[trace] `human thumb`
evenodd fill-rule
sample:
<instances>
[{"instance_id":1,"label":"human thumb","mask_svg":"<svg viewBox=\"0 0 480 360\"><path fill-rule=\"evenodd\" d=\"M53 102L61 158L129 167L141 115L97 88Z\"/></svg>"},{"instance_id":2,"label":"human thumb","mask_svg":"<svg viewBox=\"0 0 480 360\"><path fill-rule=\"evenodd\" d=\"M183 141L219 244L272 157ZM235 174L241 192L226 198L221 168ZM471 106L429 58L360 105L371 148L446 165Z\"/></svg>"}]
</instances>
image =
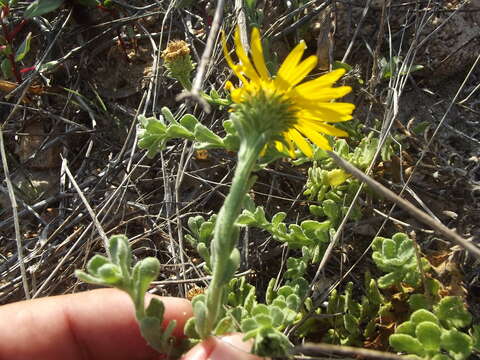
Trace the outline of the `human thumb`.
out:
<instances>
[{"instance_id":1,"label":"human thumb","mask_svg":"<svg viewBox=\"0 0 480 360\"><path fill-rule=\"evenodd\" d=\"M191 349L181 360L226 360L224 359L233 360L258 360L263 359L250 353L252 345L252 341L243 341L243 334L237 333L219 337L211 337Z\"/></svg>"}]
</instances>

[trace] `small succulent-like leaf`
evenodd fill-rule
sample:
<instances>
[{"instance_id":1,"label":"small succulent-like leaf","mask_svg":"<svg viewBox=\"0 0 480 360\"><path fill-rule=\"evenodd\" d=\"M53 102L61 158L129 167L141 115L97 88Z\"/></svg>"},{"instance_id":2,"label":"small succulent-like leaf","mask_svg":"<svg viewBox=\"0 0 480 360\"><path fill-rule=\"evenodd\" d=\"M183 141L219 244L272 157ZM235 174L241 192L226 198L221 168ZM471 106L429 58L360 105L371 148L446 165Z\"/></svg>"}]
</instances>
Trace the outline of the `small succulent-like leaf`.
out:
<instances>
[{"instance_id":1,"label":"small succulent-like leaf","mask_svg":"<svg viewBox=\"0 0 480 360\"><path fill-rule=\"evenodd\" d=\"M257 304L252 310L252 315L255 316L261 314L268 315L269 313L269 309L267 305L263 304Z\"/></svg>"},{"instance_id":2,"label":"small succulent-like leaf","mask_svg":"<svg viewBox=\"0 0 480 360\"><path fill-rule=\"evenodd\" d=\"M328 199L323 201L322 204L323 211L328 218L334 220L335 220L341 216L341 214L339 206L332 200Z\"/></svg>"},{"instance_id":3,"label":"small succulent-like leaf","mask_svg":"<svg viewBox=\"0 0 480 360\"><path fill-rule=\"evenodd\" d=\"M137 296L143 296L148 289L152 281L156 279L159 273L160 269L160 264L157 258L149 257L140 261L134 266L133 273L133 284L136 291Z\"/></svg>"},{"instance_id":4,"label":"small succulent-like leaf","mask_svg":"<svg viewBox=\"0 0 480 360\"><path fill-rule=\"evenodd\" d=\"M214 335L221 335L235 331L233 320L231 316L226 316L220 320L213 331Z\"/></svg>"},{"instance_id":5,"label":"small succulent-like leaf","mask_svg":"<svg viewBox=\"0 0 480 360\"><path fill-rule=\"evenodd\" d=\"M210 335L207 331L207 325L208 327L207 318L207 309L205 303L205 295L198 295L193 299L197 301L192 301L193 312L195 316L195 329L199 336L203 339Z\"/></svg>"},{"instance_id":6,"label":"small succulent-like leaf","mask_svg":"<svg viewBox=\"0 0 480 360\"><path fill-rule=\"evenodd\" d=\"M86 268L89 273L93 275L98 275L98 271L100 267L106 264L110 263L110 260L104 256L96 254L87 263L87 264Z\"/></svg>"},{"instance_id":7,"label":"small succulent-like leaf","mask_svg":"<svg viewBox=\"0 0 480 360\"><path fill-rule=\"evenodd\" d=\"M385 238L382 244L382 249L381 251L384 258L389 259L396 257L397 253L397 249L395 241L391 240L393 239L386 239Z\"/></svg>"},{"instance_id":8,"label":"small succulent-like leaf","mask_svg":"<svg viewBox=\"0 0 480 360\"><path fill-rule=\"evenodd\" d=\"M196 125L197 125L199 121L198 120L194 115L190 114L186 114L179 120L180 124L188 130L193 133Z\"/></svg>"},{"instance_id":9,"label":"small succulent-like leaf","mask_svg":"<svg viewBox=\"0 0 480 360\"><path fill-rule=\"evenodd\" d=\"M392 272L383 276L378 279L378 287L382 289L388 288L389 287L395 284L401 280L401 279L398 273Z\"/></svg>"},{"instance_id":10,"label":"small succulent-like leaf","mask_svg":"<svg viewBox=\"0 0 480 360\"><path fill-rule=\"evenodd\" d=\"M410 321L405 321L396 328L395 333L401 334L405 334L413 336L415 336L415 328L416 328L415 324Z\"/></svg>"},{"instance_id":11,"label":"small succulent-like leaf","mask_svg":"<svg viewBox=\"0 0 480 360\"><path fill-rule=\"evenodd\" d=\"M208 246L210 245L210 242L213 237L214 228L215 224L213 221L206 221L201 224L199 231L199 240L204 243Z\"/></svg>"},{"instance_id":12,"label":"small succulent-like leaf","mask_svg":"<svg viewBox=\"0 0 480 360\"><path fill-rule=\"evenodd\" d=\"M131 251L128 238L124 235L113 235L109 240L109 245L110 255L113 263L120 266L122 270L124 275L129 274L130 270L131 262Z\"/></svg>"},{"instance_id":13,"label":"small succulent-like leaf","mask_svg":"<svg viewBox=\"0 0 480 360\"><path fill-rule=\"evenodd\" d=\"M121 283L122 279L122 274L119 266L114 264L108 263L100 267L97 272L99 278L101 278L104 282L106 284L113 286Z\"/></svg>"},{"instance_id":14,"label":"small succulent-like leaf","mask_svg":"<svg viewBox=\"0 0 480 360\"><path fill-rule=\"evenodd\" d=\"M255 316L255 320L259 327L272 327L273 325L273 320L270 314L259 314Z\"/></svg>"},{"instance_id":15,"label":"small succulent-like leaf","mask_svg":"<svg viewBox=\"0 0 480 360\"><path fill-rule=\"evenodd\" d=\"M355 317L351 314L347 313L343 315L343 320L345 329L351 334L357 335L360 331L359 323L359 319Z\"/></svg>"},{"instance_id":16,"label":"small succulent-like leaf","mask_svg":"<svg viewBox=\"0 0 480 360\"><path fill-rule=\"evenodd\" d=\"M421 342L427 352L438 352L440 349L441 336L442 332L441 328L437 324L428 321L424 321L417 325L415 331L416 338Z\"/></svg>"},{"instance_id":17,"label":"small succulent-like leaf","mask_svg":"<svg viewBox=\"0 0 480 360\"><path fill-rule=\"evenodd\" d=\"M177 124L173 124L167 127L166 136L169 138L183 138L193 140L195 139L194 135L188 130L182 126Z\"/></svg>"},{"instance_id":18,"label":"small succulent-like leaf","mask_svg":"<svg viewBox=\"0 0 480 360\"><path fill-rule=\"evenodd\" d=\"M258 226L262 227L263 226L268 225L269 222L267 220L265 214L265 212L262 206L258 206L260 207L257 207L254 213L255 220L257 225Z\"/></svg>"},{"instance_id":19,"label":"small succulent-like leaf","mask_svg":"<svg viewBox=\"0 0 480 360\"><path fill-rule=\"evenodd\" d=\"M271 222L274 228L278 226L279 226L279 224L283 222L283 221L286 217L286 213L282 212L277 212L272 218Z\"/></svg>"},{"instance_id":20,"label":"small succulent-like leaf","mask_svg":"<svg viewBox=\"0 0 480 360\"><path fill-rule=\"evenodd\" d=\"M285 335L273 328L266 327L261 329L257 334L255 338L255 342L252 351L256 354L260 356L279 357L285 357L293 347L293 346L289 340Z\"/></svg>"},{"instance_id":21,"label":"small succulent-like leaf","mask_svg":"<svg viewBox=\"0 0 480 360\"><path fill-rule=\"evenodd\" d=\"M221 138L201 123L199 123L195 126L194 133L196 140L200 143L198 148L220 148L225 147L222 138Z\"/></svg>"},{"instance_id":22,"label":"small succulent-like leaf","mask_svg":"<svg viewBox=\"0 0 480 360\"><path fill-rule=\"evenodd\" d=\"M371 279L368 284L367 293L367 297L370 303L373 304L378 305L382 303L383 301L383 297L380 292L377 283L374 279Z\"/></svg>"},{"instance_id":23,"label":"small succulent-like leaf","mask_svg":"<svg viewBox=\"0 0 480 360\"><path fill-rule=\"evenodd\" d=\"M86 283L94 284L99 285L105 285L102 279L98 278L100 277L93 276L84 272L80 270L75 270L75 276L82 281Z\"/></svg>"},{"instance_id":24,"label":"small succulent-like leaf","mask_svg":"<svg viewBox=\"0 0 480 360\"><path fill-rule=\"evenodd\" d=\"M150 317L155 317L159 319L163 319L164 311L165 311L165 307L162 301L156 297L152 297L148 306L146 309L146 315Z\"/></svg>"},{"instance_id":25,"label":"small succulent-like leaf","mask_svg":"<svg viewBox=\"0 0 480 360\"><path fill-rule=\"evenodd\" d=\"M412 353L420 356L424 356L425 352L424 348L421 342L409 335L405 334L392 334L389 338L389 342L392 347L397 351L401 352Z\"/></svg>"},{"instance_id":26,"label":"small succulent-like leaf","mask_svg":"<svg viewBox=\"0 0 480 360\"><path fill-rule=\"evenodd\" d=\"M420 309L411 314L410 320L414 325L418 325L422 322L427 321L432 322L438 325L439 323L438 319L434 314L429 311L425 309Z\"/></svg>"},{"instance_id":27,"label":"small succulent-like leaf","mask_svg":"<svg viewBox=\"0 0 480 360\"><path fill-rule=\"evenodd\" d=\"M412 294L407 301L411 310L416 311L414 310L425 309L431 308L428 300L424 294Z\"/></svg>"},{"instance_id":28,"label":"small succulent-like leaf","mask_svg":"<svg viewBox=\"0 0 480 360\"><path fill-rule=\"evenodd\" d=\"M464 303L460 297L456 296L447 296L440 300L439 304L435 307L434 312L441 322L447 324L448 327L462 328L467 326L471 324L472 319L471 315L466 308Z\"/></svg>"},{"instance_id":29,"label":"small succulent-like leaf","mask_svg":"<svg viewBox=\"0 0 480 360\"><path fill-rule=\"evenodd\" d=\"M283 324L285 317L285 315L281 309L275 306L271 306L270 309L270 317L272 322L272 326L277 328L281 326Z\"/></svg>"},{"instance_id":30,"label":"small succulent-like leaf","mask_svg":"<svg viewBox=\"0 0 480 360\"><path fill-rule=\"evenodd\" d=\"M274 288L276 284L276 279L272 278L269 282L267 288L265 296L265 300L267 305L272 303L273 299L275 295Z\"/></svg>"},{"instance_id":31,"label":"small succulent-like leaf","mask_svg":"<svg viewBox=\"0 0 480 360\"><path fill-rule=\"evenodd\" d=\"M184 328L184 334L191 339L197 339L201 336L197 333L196 328L196 322L195 317L192 317L186 321Z\"/></svg>"},{"instance_id":32,"label":"small succulent-like leaf","mask_svg":"<svg viewBox=\"0 0 480 360\"><path fill-rule=\"evenodd\" d=\"M298 311L301 303L300 298L297 294L291 294L287 296L286 301L288 308L294 311Z\"/></svg>"},{"instance_id":33,"label":"small succulent-like leaf","mask_svg":"<svg viewBox=\"0 0 480 360\"><path fill-rule=\"evenodd\" d=\"M443 349L447 350L449 354L456 360L460 360L465 359L470 355L473 349L473 342L470 336L466 334L455 329L451 329L443 332L441 338L441 345Z\"/></svg>"},{"instance_id":34,"label":"small succulent-like leaf","mask_svg":"<svg viewBox=\"0 0 480 360\"><path fill-rule=\"evenodd\" d=\"M162 107L161 110L161 112L165 119L171 124L178 124L178 123L175 118L173 114L168 107Z\"/></svg>"},{"instance_id":35,"label":"small succulent-like leaf","mask_svg":"<svg viewBox=\"0 0 480 360\"><path fill-rule=\"evenodd\" d=\"M241 328L242 332L247 333L252 331L256 331L258 329L258 325L254 318L248 318L246 319L244 319L241 324Z\"/></svg>"},{"instance_id":36,"label":"small succulent-like leaf","mask_svg":"<svg viewBox=\"0 0 480 360\"><path fill-rule=\"evenodd\" d=\"M210 252L209 247L206 246L205 243L199 243L197 246L197 251L202 258L203 258L206 263L208 267L210 267L211 261L211 256Z\"/></svg>"},{"instance_id":37,"label":"small succulent-like leaf","mask_svg":"<svg viewBox=\"0 0 480 360\"><path fill-rule=\"evenodd\" d=\"M285 285L278 289L277 294L282 296L286 298L290 295L295 293L294 289L291 286L287 285Z\"/></svg>"}]
</instances>

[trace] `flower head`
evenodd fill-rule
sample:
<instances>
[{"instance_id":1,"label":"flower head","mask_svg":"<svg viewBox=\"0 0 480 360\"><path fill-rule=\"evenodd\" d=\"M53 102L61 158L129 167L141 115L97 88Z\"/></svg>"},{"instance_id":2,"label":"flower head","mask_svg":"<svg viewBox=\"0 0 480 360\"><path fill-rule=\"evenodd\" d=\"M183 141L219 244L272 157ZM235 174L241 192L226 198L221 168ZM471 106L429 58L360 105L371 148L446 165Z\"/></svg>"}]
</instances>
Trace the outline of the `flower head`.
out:
<instances>
[{"instance_id":1,"label":"flower head","mask_svg":"<svg viewBox=\"0 0 480 360\"><path fill-rule=\"evenodd\" d=\"M171 41L167 44L167 48L163 51L162 52L162 57L163 57L165 61L170 62L177 60L180 58L187 56L190 54L190 50L187 43L185 41L181 40L174 40L176 41Z\"/></svg>"},{"instance_id":2,"label":"flower head","mask_svg":"<svg viewBox=\"0 0 480 360\"><path fill-rule=\"evenodd\" d=\"M190 50L187 43L182 40L174 40L176 41L171 41L167 44L167 48L161 54L164 60L164 64L167 70L167 75L172 78L178 80L185 89L190 90L191 86L190 79L190 75L194 67L190 55Z\"/></svg>"},{"instance_id":3,"label":"flower head","mask_svg":"<svg viewBox=\"0 0 480 360\"><path fill-rule=\"evenodd\" d=\"M349 86L331 87L345 73L344 69L335 70L315 79L301 83L317 64L317 56L310 56L302 61L302 57L306 46L303 41L298 44L285 59L275 76L271 76L265 63L259 30L254 27L251 34L251 52L250 57L242 46L238 29L234 33L235 52L240 62L235 64L228 52L225 39L222 40L224 53L229 66L242 83L238 88L228 81L227 86L234 104L234 111L241 120L241 127L256 132L263 131L269 134L269 138L280 151L286 150L293 158L295 147L299 148L305 155L311 157L313 153L311 146L306 138L319 147L327 150L331 149L328 140L322 135L347 136L346 132L329 124L350 120L355 106L349 103L334 102L330 101L342 97L352 91Z\"/></svg>"}]
</instances>

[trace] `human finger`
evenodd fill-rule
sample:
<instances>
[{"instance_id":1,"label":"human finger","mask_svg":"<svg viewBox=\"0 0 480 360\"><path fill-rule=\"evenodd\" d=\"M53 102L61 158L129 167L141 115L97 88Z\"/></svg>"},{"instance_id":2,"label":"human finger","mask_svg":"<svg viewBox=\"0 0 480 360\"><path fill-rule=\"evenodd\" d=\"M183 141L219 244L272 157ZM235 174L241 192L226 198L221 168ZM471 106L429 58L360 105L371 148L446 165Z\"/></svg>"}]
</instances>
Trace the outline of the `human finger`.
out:
<instances>
[{"instance_id":1,"label":"human finger","mask_svg":"<svg viewBox=\"0 0 480 360\"><path fill-rule=\"evenodd\" d=\"M264 359L252 354L251 355L252 341L243 341L243 334L237 333L215 338L216 337L211 337L191 349L181 360L226 360L224 359L233 360L259 360Z\"/></svg>"},{"instance_id":2,"label":"human finger","mask_svg":"<svg viewBox=\"0 0 480 360\"><path fill-rule=\"evenodd\" d=\"M27 359L49 360L66 359L90 359L94 360L113 359L119 360L156 359L159 355L148 346L142 337L135 318L133 305L127 294L115 289L99 289L81 293L44 298L10 304L0 307L0 359L20 360ZM193 315L190 303L184 299L164 297L162 300L165 306L164 322L175 319L177 323L174 335L182 337L184 322Z\"/></svg>"}]
</instances>

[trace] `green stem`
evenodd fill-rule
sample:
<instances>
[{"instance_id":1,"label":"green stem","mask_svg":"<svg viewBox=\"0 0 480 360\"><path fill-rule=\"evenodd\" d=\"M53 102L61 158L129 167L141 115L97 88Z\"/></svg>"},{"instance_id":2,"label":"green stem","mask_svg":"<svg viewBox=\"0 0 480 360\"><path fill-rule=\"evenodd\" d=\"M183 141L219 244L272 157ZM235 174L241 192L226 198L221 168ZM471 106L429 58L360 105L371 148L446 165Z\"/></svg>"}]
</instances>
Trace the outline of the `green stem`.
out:
<instances>
[{"instance_id":1,"label":"green stem","mask_svg":"<svg viewBox=\"0 0 480 360\"><path fill-rule=\"evenodd\" d=\"M231 279L225 279L225 274L228 270L230 256L236 245L238 236L235 223L240 213L245 196L249 189L251 173L255 165L260 153L265 145L265 140L263 136L260 136L255 139L247 140L241 143L238 155L238 163L232 180L232 184L229 192L219 213L216 221L212 243L213 275L212 281L207 292L207 329L206 334L210 335L217 322L223 306L223 291L225 286Z\"/></svg>"},{"instance_id":2,"label":"green stem","mask_svg":"<svg viewBox=\"0 0 480 360\"><path fill-rule=\"evenodd\" d=\"M183 75L178 75L177 79L185 90L190 91L192 88L192 83L189 77L189 76L190 75L186 76L182 74Z\"/></svg>"}]
</instances>

